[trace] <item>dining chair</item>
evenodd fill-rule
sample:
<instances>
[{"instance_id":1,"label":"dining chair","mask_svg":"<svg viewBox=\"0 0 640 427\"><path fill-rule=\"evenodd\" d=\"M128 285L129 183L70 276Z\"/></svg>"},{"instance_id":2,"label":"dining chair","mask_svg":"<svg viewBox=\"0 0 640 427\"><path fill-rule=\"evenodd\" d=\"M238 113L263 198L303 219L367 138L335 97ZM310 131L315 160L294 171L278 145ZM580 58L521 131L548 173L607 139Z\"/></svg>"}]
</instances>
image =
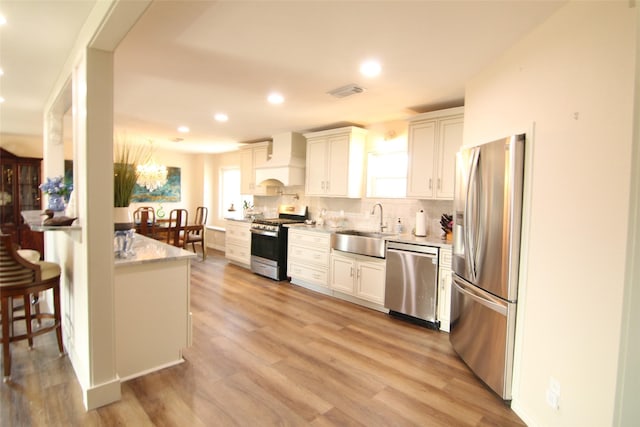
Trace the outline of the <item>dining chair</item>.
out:
<instances>
[{"instance_id":1,"label":"dining chair","mask_svg":"<svg viewBox=\"0 0 640 427\"><path fill-rule=\"evenodd\" d=\"M3 233L0 237L0 297L1 337L3 357L3 379L6 383L10 378L11 366L11 360L10 343L27 339L30 348L33 348L33 337L55 330L60 354L64 353L62 338L61 313L60 306L60 276L61 270L58 264L33 259L34 263L19 255L10 235ZM32 298L49 289L53 291L53 313L42 312L38 309L34 315L31 310ZM14 316L13 299L22 298L24 315L20 316ZM14 334L13 323L24 319L26 332L19 335ZM40 327L34 331L32 324L33 320L41 321L43 319L53 319L52 324Z\"/></svg>"},{"instance_id":2,"label":"dining chair","mask_svg":"<svg viewBox=\"0 0 640 427\"><path fill-rule=\"evenodd\" d=\"M194 252L196 252L195 244L200 243L202 250L202 256L203 262L206 258L205 230L205 228L208 215L208 208L203 206L199 206L196 210L195 220L193 225L201 226L199 228L191 229L187 233L185 245L191 244Z\"/></svg>"},{"instance_id":3,"label":"dining chair","mask_svg":"<svg viewBox=\"0 0 640 427\"><path fill-rule=\"evenodd\" d=\"M185 248L186 242L185 228L188 223L188 211L185 209L174 209L170 211L168 222L167 238L166 242L171 245L182 248Z\"/></svg>"},{"instance_id":4,"label":"dining chair","mask_svg":"<svg viewBox=\"0 0 640 427\"><path fill-rule=\"evenodd\" d=\"M157 237L156 228L156 218L155 211L153 207L140 207L134 211L134 221L137 227L137 232L142 235L149 237L155 238Z\"/></svg>"}]
</instances>

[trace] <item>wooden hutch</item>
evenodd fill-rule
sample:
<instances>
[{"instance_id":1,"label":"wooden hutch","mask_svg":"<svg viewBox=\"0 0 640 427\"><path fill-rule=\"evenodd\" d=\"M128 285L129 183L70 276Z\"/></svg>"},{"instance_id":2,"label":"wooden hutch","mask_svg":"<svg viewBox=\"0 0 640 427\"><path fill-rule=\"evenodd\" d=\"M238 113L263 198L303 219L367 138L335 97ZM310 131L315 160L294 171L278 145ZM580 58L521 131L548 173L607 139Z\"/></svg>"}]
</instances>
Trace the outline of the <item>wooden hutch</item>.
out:
<instances>
[{"instance_id":1,"label":"wooden hutch","mask_svg":"<svg viewBox=\"0 0 640 427\"><path fill-rule=\"evenodd\" d=\"M4 149L0 148L0 166L1 170L0 189L0 228L3 234L11 234L13 241L25 249L36 249L44 256L44 248L43 233L31 231L29 226L25 224L21 215L21 211L28 210L42 210L41 199L41 192L39 188L41 181L41 158L19 157Z\"/></svg>"}]
</instances>

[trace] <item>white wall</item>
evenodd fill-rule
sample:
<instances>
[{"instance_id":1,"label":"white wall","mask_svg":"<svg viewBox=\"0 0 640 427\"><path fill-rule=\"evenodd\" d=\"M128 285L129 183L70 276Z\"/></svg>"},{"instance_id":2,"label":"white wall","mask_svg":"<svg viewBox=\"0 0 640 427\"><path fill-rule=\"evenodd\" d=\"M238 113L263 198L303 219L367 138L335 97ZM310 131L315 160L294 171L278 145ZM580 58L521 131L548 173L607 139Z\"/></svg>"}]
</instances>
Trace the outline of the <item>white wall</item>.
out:
<instances>
[{"instance_id":1,"label":"white wall","mask_svg":"<svg viewBox=\"0 0 640 427\"><path fill-rule=\"evenodd\" d=\"M626 1L614 2L571 2L509 50L469 83L466 90L464 145L478 144L516 132L529 132L535 121L535 134L530 147L530 205L524 216L528 239L524 243L526 269L521 286L513 409L531 426L601 426L612 425L621 321L630 180L636 14ZM559 410L551 409L544 400L551 376L559 381L561 388Z\"/></svg>"},{"instance_id":2,"label":"white wall","mask_svg":"<svg viewBox=\"0 0 640 427\"><path fill-rule=\"evenodd\" d=\"M634 131L632 165L632 178L631 203L629 217L629 235L625 290L624 296L623 325L621 333L621 344L619 357L620 365L618 372L618 388L616 398L616 416L614 420L614 426L624 426L637 424L640 419L640 405L637 404L640 393L640 329L640 301L640 114L635 113L634 118ZM635 111L640 110L640 32L636 27L636 48ZM636 7L636 22L640 24L640 8Z\"/></svg>"}]
</instances>

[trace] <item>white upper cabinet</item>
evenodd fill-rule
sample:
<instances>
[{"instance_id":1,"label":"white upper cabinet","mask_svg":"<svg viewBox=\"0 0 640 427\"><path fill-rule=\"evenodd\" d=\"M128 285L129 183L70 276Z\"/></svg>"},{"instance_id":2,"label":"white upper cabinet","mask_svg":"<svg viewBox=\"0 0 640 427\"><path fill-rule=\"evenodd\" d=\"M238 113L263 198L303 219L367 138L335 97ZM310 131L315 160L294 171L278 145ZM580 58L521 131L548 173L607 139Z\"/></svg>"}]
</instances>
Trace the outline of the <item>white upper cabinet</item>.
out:
<instances>
[{"instance_id":1,"label":"white upper cabinet","mask_svg":"<svg viewBox=\"0 0 640 427\"><path fill-rule=\"evenodd\" d=\"M304 134L307 140L306 174L305 193L309 196L322 196L360 198L363 193L363 170L367 130L361 128L353 127L342 128Z\"/></svg>"},{"instance_id":2,"label":"white upper cabinet","mask_svg":"<svg viewBox=\"0 0 640 427\"><path fill-rule=\"evenodd\" d=\"M269 141L265 142L255 143L248 147L240 149L241 167L241 194L260 195L267 195L269 188L264 186L258 185L261 183L256 183L255 176L255 168L262 166L267 162L269 155Z\"/></svg>"},{"instance_id":3,"label":"white upper cabinet","mask_svg":"<svg viewBox=\"0 0 640 427\"><path fill-rule=\"evenodd\" d=\"M458 107L418 115L410 119L408 130L408 147L409 161L407 185L407 197L430 199L452 200L454 192L455 164L455 155L462 145L464 108Z\"/></svg>"}]
</instances>

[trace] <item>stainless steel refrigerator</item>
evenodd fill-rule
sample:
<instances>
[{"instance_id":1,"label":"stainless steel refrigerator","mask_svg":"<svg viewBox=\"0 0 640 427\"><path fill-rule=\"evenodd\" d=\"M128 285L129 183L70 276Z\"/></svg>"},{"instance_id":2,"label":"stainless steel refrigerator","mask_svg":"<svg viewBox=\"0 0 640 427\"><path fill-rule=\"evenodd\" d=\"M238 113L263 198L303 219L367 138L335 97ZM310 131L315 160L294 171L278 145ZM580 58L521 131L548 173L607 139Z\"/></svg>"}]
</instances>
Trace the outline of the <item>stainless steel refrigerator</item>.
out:
<instances>
[{"instance_id":1,"label":"stainless steel refrigerator","mask_svg":"<svg viewBox=\"0 0 640 427\"><path fill-rule=\"evenodd\" d=\"M511 391L518 285L524 167L525 135L516 135L490 143L463 149L457 154L454 211L453 272L450 341L454 349L476 375L505 400L511 400Z\"/></svg>"}]
</instances>

